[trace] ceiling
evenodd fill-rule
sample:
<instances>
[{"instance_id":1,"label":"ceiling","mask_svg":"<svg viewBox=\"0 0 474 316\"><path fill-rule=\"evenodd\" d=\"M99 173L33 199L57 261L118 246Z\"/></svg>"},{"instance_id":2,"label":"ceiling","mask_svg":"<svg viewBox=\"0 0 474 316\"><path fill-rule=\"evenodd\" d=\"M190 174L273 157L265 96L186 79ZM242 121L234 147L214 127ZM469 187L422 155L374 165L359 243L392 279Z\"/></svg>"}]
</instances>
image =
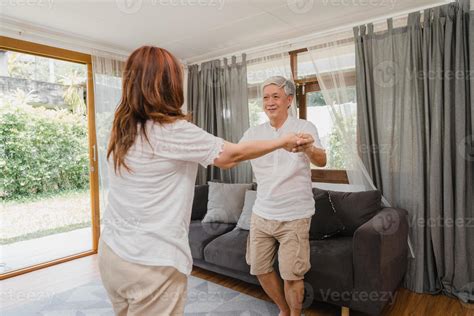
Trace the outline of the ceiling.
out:
<instances>
[{"instance_id":1,"label":"ceiling","mask_svg":"<svg viewBox=\"0 0 474 316\"><path fill-rule=\"evenodd\" d=\"M363 22L425 6L442 2L443 0L201 0L100 0L93 1L39 0L24 0L20 1L8 0L0 3L0 33L7 34L7 29L14 23L18 29L15 34L25 34L37 32L49 33L64 41L86 43L92 48L96 47L107 50L127 54L141 45L150 44L166 48L185 61L191 62L228 54L305 35Z\"/></svg>"}]
</instances>

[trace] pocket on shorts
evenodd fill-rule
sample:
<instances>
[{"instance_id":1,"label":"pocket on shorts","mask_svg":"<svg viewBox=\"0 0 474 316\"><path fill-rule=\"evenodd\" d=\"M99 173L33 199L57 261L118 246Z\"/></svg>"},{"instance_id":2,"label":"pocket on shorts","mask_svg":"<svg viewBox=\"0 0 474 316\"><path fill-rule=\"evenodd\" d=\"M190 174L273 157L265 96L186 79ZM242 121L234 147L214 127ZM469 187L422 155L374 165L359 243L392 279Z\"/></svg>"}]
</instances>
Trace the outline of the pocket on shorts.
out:
<instances>
[{"instance_id":1,"label":"pocket on shorts","mask_svg":"<svg viewBox=\"0 0 474 316\"><path fill-rule=\"evenodd\" d=\"M304 276L309 270L311 266L310 263L310 251L309 236L309 232L305 231L298 231L296 234L298 241L298 246L295 259L295 262L293 266L293 273L298 276Z\"/></svg>"}]
</instances>

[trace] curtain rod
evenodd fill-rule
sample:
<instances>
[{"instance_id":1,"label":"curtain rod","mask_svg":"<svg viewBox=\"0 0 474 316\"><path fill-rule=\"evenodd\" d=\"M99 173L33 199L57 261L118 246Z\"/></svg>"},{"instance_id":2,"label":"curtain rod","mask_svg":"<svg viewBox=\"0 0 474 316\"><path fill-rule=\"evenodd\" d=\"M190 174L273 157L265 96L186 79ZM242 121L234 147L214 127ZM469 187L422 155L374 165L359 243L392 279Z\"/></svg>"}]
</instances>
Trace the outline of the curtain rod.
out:
<instances>
[{"instance_id":1,"label":"curtain rod","mask_svg":"<svg viewBox=\"0 0 474 316\"><path fill-rule=\"evenodd\" d=\"M238 56L244 53L247 55L247 62L269 55L283 53L294 50L311 46L310 42L318 39L322 37L349 31L352 37L352 29L357 26L371 23L376 24L385 22L387 19L392 18L396 19L407 15L413 12L426 10L440 5L444 5L455 1L443 0L438 2L423 6L410 9L392 14L381 16L375 19L366 20L344 25L340 27L334 28L324 31L314 33L299 37L294 39L290 39L270 44L255 47L248 49L240 50L235 52L217 56L198 59L200 56L186 60L186 65L194 64L198 64L216 59L231 58L231 56Z\"/></svg>"}]
</instances>

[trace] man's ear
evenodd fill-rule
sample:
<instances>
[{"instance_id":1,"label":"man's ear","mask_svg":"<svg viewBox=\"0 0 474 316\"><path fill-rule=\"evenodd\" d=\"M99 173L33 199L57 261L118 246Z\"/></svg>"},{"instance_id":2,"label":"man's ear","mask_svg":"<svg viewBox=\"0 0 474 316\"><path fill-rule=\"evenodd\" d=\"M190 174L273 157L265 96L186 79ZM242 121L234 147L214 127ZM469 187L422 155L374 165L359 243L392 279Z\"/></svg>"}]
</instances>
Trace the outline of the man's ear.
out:
<instances>
[{"instance_id":1,"label":"man's ear","mask_svg":"<svg viewBox=\"0 0 474 316\"><path fill-rule=\"evenodd\" d=\"M288 109L291 107L294 96L293 95L289 95L291 96L288 96L289 104Z\"/></svg>"}]
</instances>

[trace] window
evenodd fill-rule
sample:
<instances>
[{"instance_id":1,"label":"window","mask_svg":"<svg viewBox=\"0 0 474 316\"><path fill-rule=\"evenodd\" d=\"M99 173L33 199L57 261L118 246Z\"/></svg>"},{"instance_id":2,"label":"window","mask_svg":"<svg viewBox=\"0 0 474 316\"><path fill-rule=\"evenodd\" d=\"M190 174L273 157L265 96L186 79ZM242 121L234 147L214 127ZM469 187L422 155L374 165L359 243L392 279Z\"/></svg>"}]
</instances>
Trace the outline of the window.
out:
<instances>
[{"instance_id":1,"label":"window","mask_svg":"<svg viewBox=\"0 0 474 316\"><path fill-rule=\"evenodd\" d=\"M347 143L356 143L356 125L357 115L355 79L355 51L353 42L346 40L340 42L320 45L309 50L302 50L290 53L292 56L297 86L298 114L300 118L307 119L317 125L322 144L326 148L328 157L327 164L324 169L335 170L343 170L347 168Z\"/></svg>"},{"instance_id":2,"label":"window","mask_svg":"<svg viewBox=\"0 0 474 316\"><path fill-rule=\"evenodd\" d=\"M284 54L278 54L249 61L247 65L249 116L250 126L255 126L268 120L262 108L261 84L268 78L275 75L280 75L294 79L296 86L296 94L294 110L294 115L312 122L316 125L323 145L327 151L328 161L326 167L320 168L313 166L313 181L336 183L348 183L346 168L345 150L343 141L353 136L353 143L356 143L356 99L355 76L355 50L352 35L344 34L341 38L331 39L333 43L321 43L309 50L304 48Z\"/></svg>"},{"instance_id":3,"label":"window","mask_svg":"<svg viewBox=\"0 0 474 316\"><path fill-rule=\"evenodd\" d=\"M347 87L347 92L351 97L350 101L343 104L327 105L324 97L321 91L309 92L305 93L307 111L306 111L307 119L315 124L318 128L319 135L323 146L327 151L327 162L326 169L346 169L346 161L344 155L343 143L345 131L349 131L350 135L355 135L356 131L356 105L355 86ZM336 123L334 117L339 113L344 113L343 117ZM328 93L335 94L335 90L329 90Z\"/></svg>"}]
</instances>

